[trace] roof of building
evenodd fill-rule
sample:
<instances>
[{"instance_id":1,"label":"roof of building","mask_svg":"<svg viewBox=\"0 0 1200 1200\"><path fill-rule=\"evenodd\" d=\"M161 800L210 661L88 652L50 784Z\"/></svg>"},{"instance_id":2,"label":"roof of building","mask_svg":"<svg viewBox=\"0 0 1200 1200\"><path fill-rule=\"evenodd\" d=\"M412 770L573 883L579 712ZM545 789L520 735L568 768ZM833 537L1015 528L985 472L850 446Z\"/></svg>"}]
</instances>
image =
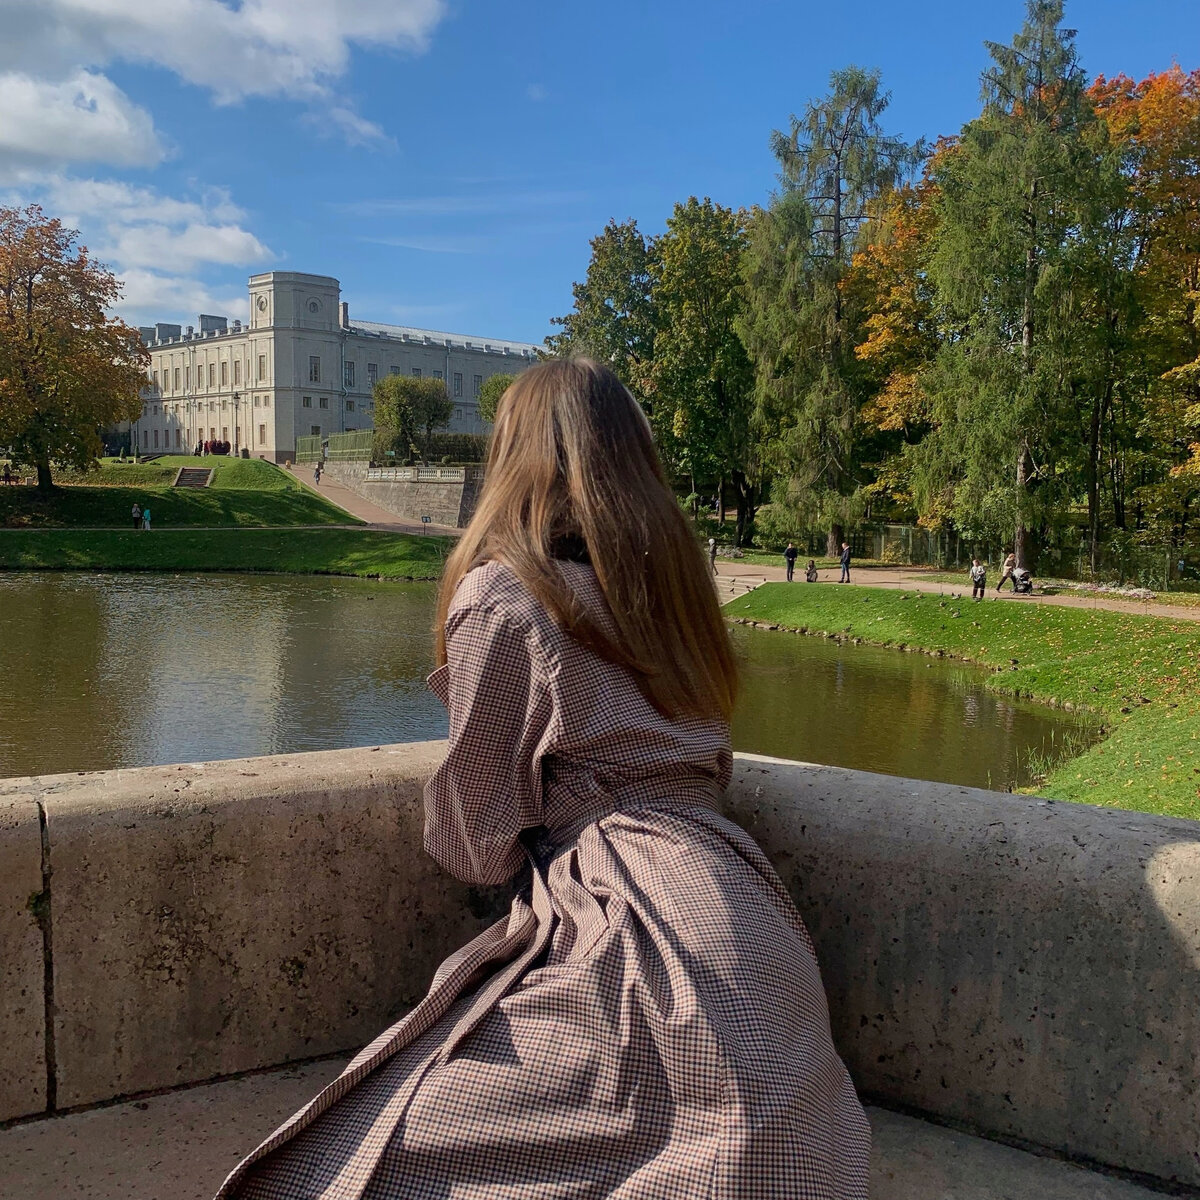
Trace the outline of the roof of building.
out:
<instances>
[{"instance_id":1,"label":"roof of building","mask_svg":"<svg viewBox=\"0 0 1200 1200\"><path fill-rule=\"evenodd\" d=\"M514 353L526 356L535 355L542 348L535 344L488 337L468 335L360 320L351 322L350 331L422 344L428 344Z\"/></svg>"}]
</instances>

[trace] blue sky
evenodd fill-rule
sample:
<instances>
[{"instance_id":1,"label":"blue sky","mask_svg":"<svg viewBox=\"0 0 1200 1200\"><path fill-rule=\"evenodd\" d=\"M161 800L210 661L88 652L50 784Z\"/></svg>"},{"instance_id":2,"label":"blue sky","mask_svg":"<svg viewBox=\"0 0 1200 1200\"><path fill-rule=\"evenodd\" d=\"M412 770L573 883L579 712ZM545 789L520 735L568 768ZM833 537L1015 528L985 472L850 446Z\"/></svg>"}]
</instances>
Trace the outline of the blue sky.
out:
<instances>
[{"instance_id":1,"label":"blue sky","mask_svg":"<svg viewBox=\"0 0 1200 1200\"><path fill-rule=\"evenodd\" d=\"M589 239L611 218L636 217L645 232L659 231L674 202L699 193L733 206L764 202L775 183L768 135L826 87L830 71L848 63L880 68L893 97L885 124L908 139L953 132L976 112L985 39L1008 41L1022 21L1024 0L875 2L846 6L773 0L734 3L606 0L605 4L408 0L0 0L0 199L37 202L81 228L88 245L127 279L122 313L135 322L193 321L200 310L245 317L247 274L274 268L336 275L353 316L539 342L570 305L570 286L586 269ZM1087 72L1141 76L1153 70L1200 65L1200 5L1194 0L1075 0L1066 6Z\"/></svg>"}]
</instances>

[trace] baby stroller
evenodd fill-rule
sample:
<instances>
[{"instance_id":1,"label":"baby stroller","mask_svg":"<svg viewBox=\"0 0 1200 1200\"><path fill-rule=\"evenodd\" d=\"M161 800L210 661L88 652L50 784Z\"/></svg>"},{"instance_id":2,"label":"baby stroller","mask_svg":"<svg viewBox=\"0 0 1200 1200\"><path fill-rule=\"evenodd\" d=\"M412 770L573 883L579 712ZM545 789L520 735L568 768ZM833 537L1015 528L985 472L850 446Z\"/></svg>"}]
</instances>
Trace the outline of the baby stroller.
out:
<instances>
[{"instance_id":1,"label":"baby stroller","mask_svg":"<svg viewBox=\"0 0 1200 1200\"><path fill-rule=\"evenodd\" d=\"M1015 594L1031 594L1033 590L1033 581L1029 571L1023 567L1018 567L1013 570L1012 577L1013 589Z\"/></svg>"}]
</instances>

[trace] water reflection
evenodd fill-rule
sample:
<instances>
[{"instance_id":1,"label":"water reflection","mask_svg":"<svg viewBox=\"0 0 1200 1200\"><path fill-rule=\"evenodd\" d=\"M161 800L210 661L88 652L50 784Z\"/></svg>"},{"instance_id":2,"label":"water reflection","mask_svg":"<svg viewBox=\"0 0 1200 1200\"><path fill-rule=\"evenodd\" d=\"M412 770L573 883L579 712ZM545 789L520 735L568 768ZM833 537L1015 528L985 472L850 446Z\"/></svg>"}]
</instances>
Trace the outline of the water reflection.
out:
<instances>
[{"instance_id":1,"label":"water reflection","mask_svg":"<svg viewBox=\"0 0 1200 1200\"><path fill-rule=\"evenodd\" d=\"M432 665L433 585L280 576L22 575L0 575L0 776L106 768L408 741L445 736L445 712L423 683ZM734 724L734 742L738 749L918 777L1001 787L1021 780L1028 749L1058 746L1067 717L1039 706L1004 701L983 690L979 673L917 656L736 627L733 634L745 668L744 693Z\"/></svg>"}]
</instances>

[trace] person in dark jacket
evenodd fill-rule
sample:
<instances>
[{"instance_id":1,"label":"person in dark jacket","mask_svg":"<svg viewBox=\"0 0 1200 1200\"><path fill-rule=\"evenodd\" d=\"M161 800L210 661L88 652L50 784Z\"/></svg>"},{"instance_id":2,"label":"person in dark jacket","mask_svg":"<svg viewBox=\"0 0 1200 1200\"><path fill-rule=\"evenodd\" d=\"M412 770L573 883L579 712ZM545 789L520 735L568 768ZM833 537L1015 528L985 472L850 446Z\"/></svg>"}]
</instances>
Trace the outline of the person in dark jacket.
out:
<instances>
[{"instance_id":1,"label":"person in dark jacket","mask_svg":"<svg viewBox=\"0 0 1200 1200\"><path fill-rule=\"evenodd\" d=\"M841 572L841 577L840 582L845 583L850 582L850 569L851 553L849 543L843 542L840 556Z\"/></svg>"},{"instance_id":2,"label":"person in dark jacket","mask_svg":"<svg viewBox=\"0 0 1200 1200\"><path fill-rule=\"evenodd\" d=\"M792 542L789 541L785 550L784 555L786 566L786 578L788 582L793 581L793 576L794 568L798 553Z\"/></svg>"}]
</instances>

